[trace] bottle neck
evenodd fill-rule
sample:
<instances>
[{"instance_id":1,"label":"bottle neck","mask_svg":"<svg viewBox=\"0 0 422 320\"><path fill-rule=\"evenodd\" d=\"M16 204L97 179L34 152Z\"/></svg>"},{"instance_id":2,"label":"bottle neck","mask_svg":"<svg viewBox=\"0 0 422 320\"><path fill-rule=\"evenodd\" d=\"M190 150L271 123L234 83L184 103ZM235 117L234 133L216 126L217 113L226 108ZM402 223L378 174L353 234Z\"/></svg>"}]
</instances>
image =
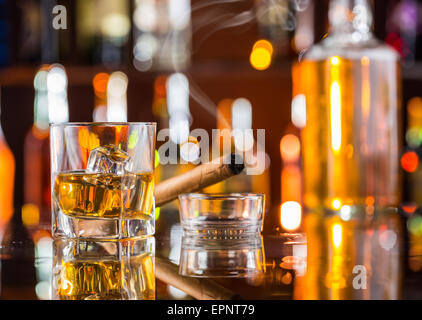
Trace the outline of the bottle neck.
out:
<instances>
[{"instance_id":1,"label":"bottle neck","mask_svg":"<svg viewBox=\"0 0 422 320\"><path fill-rule=\"evenodd\" d=\"M346 39L353 42L367 41L373 37L371 29L373 20L371 5L368 0L331 0L329 8L329 22L330 26L329 35L336 37L342 37L345 41Z\"/></svg>"}]
</instances>

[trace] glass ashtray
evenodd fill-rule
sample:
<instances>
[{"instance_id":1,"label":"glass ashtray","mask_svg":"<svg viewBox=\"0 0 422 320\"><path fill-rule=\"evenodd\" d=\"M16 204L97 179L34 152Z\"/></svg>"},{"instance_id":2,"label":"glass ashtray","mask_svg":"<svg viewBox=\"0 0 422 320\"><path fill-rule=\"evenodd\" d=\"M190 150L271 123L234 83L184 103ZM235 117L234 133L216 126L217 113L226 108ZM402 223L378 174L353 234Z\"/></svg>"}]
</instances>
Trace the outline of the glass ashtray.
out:
<instances>
[{"instance_id":1,"label":"glass ashtray","mask_svg":"<svg viewBox=\"0 0 422 320\"><path fill-rule=\"evenodd\" d=\"M179 195L180 209L180 217L181 225L186 235L201 236L205 238L224 239L229 239L257 234L261 232L264 214L265 196L262 194L238 193L226 194L210 194L191 193Z\"/></svg>"}]
</instances>

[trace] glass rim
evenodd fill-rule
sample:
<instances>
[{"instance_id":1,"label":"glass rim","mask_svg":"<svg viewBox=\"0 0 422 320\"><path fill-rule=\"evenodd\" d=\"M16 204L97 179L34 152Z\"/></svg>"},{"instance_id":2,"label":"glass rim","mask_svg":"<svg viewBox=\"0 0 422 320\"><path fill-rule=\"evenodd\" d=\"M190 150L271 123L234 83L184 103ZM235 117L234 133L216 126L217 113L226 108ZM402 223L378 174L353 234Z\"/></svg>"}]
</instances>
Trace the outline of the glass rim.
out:
<instances>
[{"instance_id":1,"label":"glass rim","mask_svg":"<svg viewBox=\"0 0 422 320\"><path fill-rule=\"evenodd\" d=\"M264 194L249 193L187 193L179 195L179 199L182 200L222 200L231 201L251 199L254 200L262 199L266 198Z\"/></svg>"},{"instance_id":2,"label":"glass rim","mask_svg":"<svg viewBox=\"0 0 422 320\"><path fill-rule=\"evenodd\" d=\"M154 122L62 122L60 123L50 123L49 126L52 127L83 127L98 126L102 126L106 127L107 126L111 127L120 126L147 126L156 127L158 123Z\"/></svg>"}]
</instances>

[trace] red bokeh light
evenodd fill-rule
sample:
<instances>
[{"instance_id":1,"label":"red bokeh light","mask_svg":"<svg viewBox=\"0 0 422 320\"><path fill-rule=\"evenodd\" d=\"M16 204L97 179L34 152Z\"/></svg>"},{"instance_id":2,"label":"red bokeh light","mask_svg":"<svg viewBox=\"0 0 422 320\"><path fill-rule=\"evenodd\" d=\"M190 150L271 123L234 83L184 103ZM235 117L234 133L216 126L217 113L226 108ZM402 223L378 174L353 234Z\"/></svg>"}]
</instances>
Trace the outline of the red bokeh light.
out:
<instances>
[{"instance_id":1,"label":"red bokeh light","mask_svg":"<svg viewBox=\"0 0 422 320\"><path fill-rule=\"evenodd\" d=\"M404 154L403 155L401 158L401 165L404 170L408 172L414 172L418 169L419 163L419 159L418 155L414 152L413 151L409 151Z\"/></svg>"}]
</instances>

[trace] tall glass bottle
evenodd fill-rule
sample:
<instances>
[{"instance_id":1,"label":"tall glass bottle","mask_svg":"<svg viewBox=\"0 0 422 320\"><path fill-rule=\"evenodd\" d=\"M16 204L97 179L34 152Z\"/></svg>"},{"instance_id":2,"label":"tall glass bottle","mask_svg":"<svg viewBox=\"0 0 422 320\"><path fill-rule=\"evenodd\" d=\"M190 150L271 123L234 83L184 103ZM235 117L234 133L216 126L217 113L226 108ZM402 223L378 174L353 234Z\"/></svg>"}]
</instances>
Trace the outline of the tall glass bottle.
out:
<instances>
[{"instance_id":1,"label":"tall glass bottle","mask_svg":"<svg viewBox=\"0 0 422 320\"><path fill-rule=\"evenodd\" d=\"M34 79L34 88L35 92L34 107L34 123L25 138L24 147L24 171L25 175L24 186L24 204L22 208L22 221L27 228L38 227L39 224L43 224L46 230L51 222L50 215L50 169L49 146L49 130L48 99L47 78L50 67L48 64L40 68Z\"/></svg>"},{"instance_id":2,"label":"tall glass bottle","mask_svg":"<svg viewBox=\"0 0 422 320\"><path fill-rule=\"evenodd\" d=\"M69 114L67 98L67 76L64 68L61 65L55 64L53 65L44 65L38 71L34 79L34 88L35 92L34 107L34 121L33 125L25 137L24 150L24 204L22 208L22 222L32 235L37 231L41 230L48 230L51 228L50 185L50 154L49 123L67 122L69 118Z\"/></svg>"},{"instance_id":3,"label":"tall glass bottle","mask_svg":"<svg viewBox=\"0 0 422 320\"><path fill-rule=\"evenodd\" d=\"M401 92L399 56L394 50L376 40L371 32L372 16L370 4L368 0L331 0L329 12L330 29L327 37L308 51L295 69L293 82L297 92L306 96L306 125L303 131L304 204L310 210L324 214L340 212L344 206L347 213L362 213L366 215L373 215L376 209L398 204L401 196L399 186L399 158L401 146L400 132L401 128Z\"/></svg>"},{"instance_id":4,"label":"tall glass bottle","mask_svg":"<svg viewBox=\"0 0 422 320\"><path fill-rule=\"evenodd\" d=\"M15 160L13 154L10 149L5 139L2 129L0 124L0 177L1 181L0 186L0 242L2 238L6 227L13 214L14 209L13 200L14 183L15 165Z\"/></svg>"}]
</instances>

